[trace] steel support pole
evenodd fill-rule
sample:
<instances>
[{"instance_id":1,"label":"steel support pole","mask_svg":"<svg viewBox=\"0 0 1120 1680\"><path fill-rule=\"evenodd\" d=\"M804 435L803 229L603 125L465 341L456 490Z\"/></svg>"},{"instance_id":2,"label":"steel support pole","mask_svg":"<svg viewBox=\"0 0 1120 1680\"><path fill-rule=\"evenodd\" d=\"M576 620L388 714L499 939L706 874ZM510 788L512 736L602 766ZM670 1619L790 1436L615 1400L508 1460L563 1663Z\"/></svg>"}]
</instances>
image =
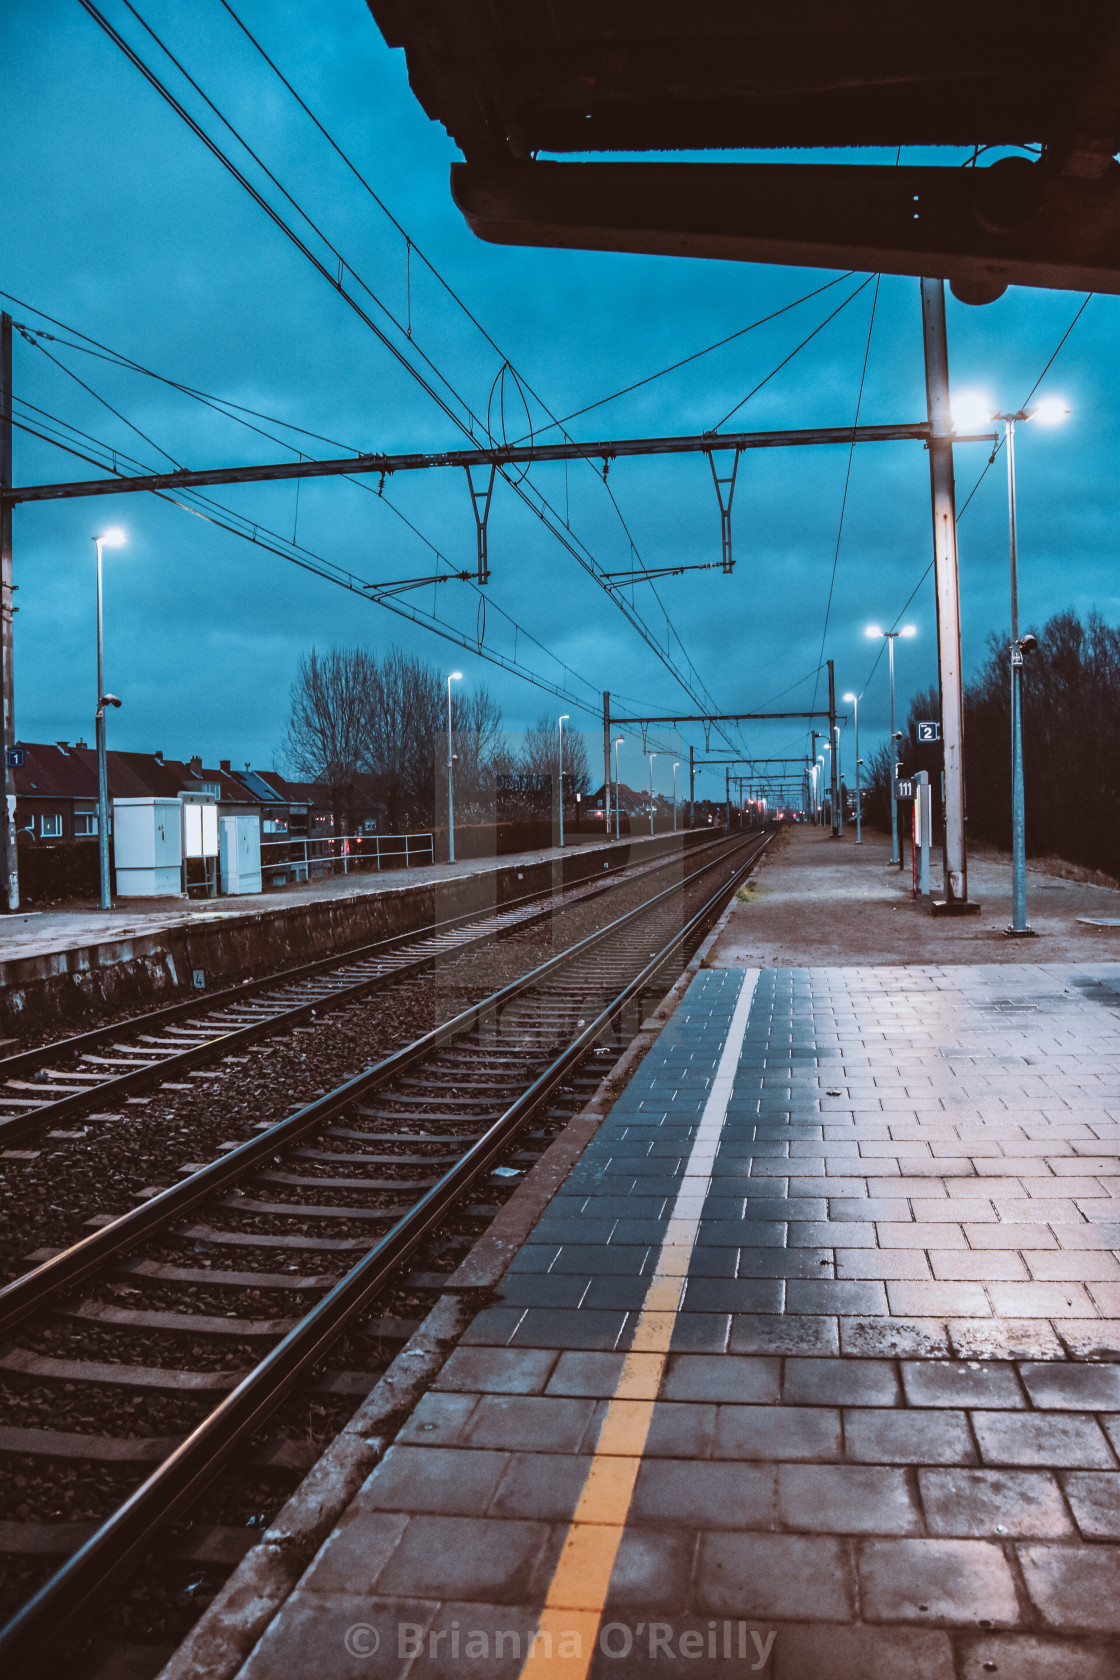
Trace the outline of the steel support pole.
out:
<instances>
[{"instance_id":1,"label":"steel support pole","mask_svg":"<svg viewBox=\"0 0 1120 1680\"><path fill-rule=\"evenodd\" d=\"M447 680L447 754L448 802L449 862L455 863L453 792L453 765L454 761L453 748L451 679L450 675Z\"/></svg>"},{"instance_id":2,"label":"steel support pole","mask_svg":"<svg viewBox=\"0 0 1120 1680\"><path fill-rule=\"evenodd\" d=\"M0 748L2 752L3 808L0 812L0 894L7 909L14 912L19 906L18 859L15 816L16 798L14 769L9 760L15 745L13 652L13 506L6 500L0 507ZM13 453L12 393L13 389L13 339L11 315L0 313L0 492L12 486Z\"/></svg>"},{"instance_id":3,"label":"steel support pole","mask_svg":"<svg viewBox=\"0 0 1120 1680\"><path fill-rule=\"evenodd\" d=\"M610 691L603 691L603 698L604 810L605 824L604 833L609 838L611 823L610 741Z\"/></svg>"},{"instance_id":4,"label":"steel support pole","mask_svg":"<svg viewBox=\"0 0 1120 1680\"><path fill-rule=\"evenodd\" d=\"M828 689L830 760L830 837L835 839L840 838L837 752L836 747L836 711L834 663L831 659L827 661Z\"/></svg>"},{"instance_id":5,"label":"steel support pole","mask_svg":"<svg viewBox=\"0 0 1120 1680\"><path fill-rule=\"evenodd\" d=\"M858 697L854 703L855 731L856 789L856 845L862 845L862 822L861 799L862 783L861 779L862 763L859 750Z\"/></svg>"},{"instance_id":6,"label":"steel support pole","mask_svg":"<svg viewBox=\"0 0 1120 1680\"><path fill-rule=\"evenodd\" d=\"M694 747L690 745L689 752L689 827L693 829L695 825L694 768Z\"/></svg>"},{"instance_id":7,"label":"steel support pole","mask_svg":"<svg viewBox=\"0 0 1120 1680\"><path fill-rule=\"evenodd\" d=\"M1025 801L1021 702L1023 654L1020 641L1017 537L1017 508L1015 462L1015 419L1008 418L1004 421L1009 506L1010 598L1011 636L1010 659L1012 835L1012 921L1008 932L1013 935L1025 935L1031 932L1027 920L1025 861Z\"/></svg>"},{"instance_id":8,"label":"steel support pole","mask_svg":"<svg viewBox=\"0 0 1120 1680\"><path fill-rule=\"evenodd\" d=\"M730 830L730 772L728 768L725 772L725 792L726 814L725 819L728 830Z\"/></svg>"},{"instance_id":9,"label":"steel support pole","mask_svg":"<svg viewBox=\"0 0 1120 1680\"><path fill-rule=\"evenodd\" d=\"M105 692L103 668L103 642L102 539L96 540L96 631L97 703L95 715L95 738L98 778L98 837L100 892L100 907L104 910L112 909L112 898L109 847L109 810L106 727L104 696Z\"/></svg>"},{"instance_id":10,"label":"steel support pole","mask_svg":"<svg viewBox=\"0 0 1120 1680\"><path fill-rule=\"evenodd\" d=\"M890 725L890 793L891 815L891 838L892 844L891 865L901 867L898 816L898 801L896 795L898 756L895 726L894 648L897 633L891 632L887 635L889 655Z\"/></svg>"},{"instance_id":11,"label":"steel support pole","mask_svg":"<svg viewBox=\"0 0 1120 1680\"><path fill-rule=\"evenodd\" d=\"M945 908L950 911L968 904L964 759L964 733L958 559L944 285L941 279L922 279L921 290L927 409L931 432L929 447L937 615L938 654L944 782L944 874Z\"/></svg>"},{"instance_id":12,"label":"steel support pole","mask_svg":"<svg viewBox=\"0 0 1120 1680\"><path fill-rule=\"evenodd\" d=\"M837 835L842 838L844 825L844 800L842 762L839 725L834 729L834 752L836 767L835 773L838 792L837 819Z\"/></svg>"}]
</instances>

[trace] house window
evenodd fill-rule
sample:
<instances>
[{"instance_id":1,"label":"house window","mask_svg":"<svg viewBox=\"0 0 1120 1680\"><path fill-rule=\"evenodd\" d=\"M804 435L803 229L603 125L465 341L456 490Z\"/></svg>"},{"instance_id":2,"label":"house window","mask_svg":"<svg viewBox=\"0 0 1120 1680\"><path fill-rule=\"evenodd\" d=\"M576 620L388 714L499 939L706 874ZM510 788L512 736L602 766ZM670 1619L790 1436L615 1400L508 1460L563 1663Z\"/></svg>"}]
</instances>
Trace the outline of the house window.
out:
<instances>
[{"instance_id":1,"label":"house window","mask_svg":"<svg viewBox=\"0 0 1120 1680\"><path fill-rule=\"evenodd\" d=\"M40 834L42 838L62 838L62 816L60 812L51 814L41 814L40 819Z\"/></svg>"},{"instance_id":2,"label":"house window","mask_svg":"<svg viewBox=\"0 0 1120 1680\"><path fill-rule=\"evenodd\" d=\"M263 823L263 833L268 834L286 834L288 830L288 822L282 817L265 817Z\"/></svg>"},{"instance_id":3,"label":"house window","mask_svg":"<svg viewBox=\"0 0 1120 1680\"><path fill-rule=\"evenodd\" d=\"M94 811L75 811L73 822L73 832L75 838L88 837L96 837L98 833L98 814Z\"/></svg>"}]
</instances>

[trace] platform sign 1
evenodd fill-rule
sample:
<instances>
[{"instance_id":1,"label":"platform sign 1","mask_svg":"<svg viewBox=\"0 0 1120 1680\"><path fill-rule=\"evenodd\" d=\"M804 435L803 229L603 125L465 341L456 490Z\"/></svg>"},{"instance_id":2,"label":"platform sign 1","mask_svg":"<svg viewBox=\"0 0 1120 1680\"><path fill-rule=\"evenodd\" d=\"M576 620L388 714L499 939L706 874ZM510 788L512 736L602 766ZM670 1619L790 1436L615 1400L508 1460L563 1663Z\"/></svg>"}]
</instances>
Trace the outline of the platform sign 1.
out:
<instances>
[{"instance_id":1,"label":"platform sign 1","mask_svg":"<svg viewBox=\"0 0 1120 1680\"><path fill-rule=\"evenodd\" d=\"M25 753L23 747L11 747L6 750L6 767L10 769L18 769L23 767L25 760Z\"/></svg>"},{"instance_id":2,"label":"platform sign 1","mask_svg":"<svg viewBox=\"0 0 1120 1680\"><path fill-rule=\"evenodd\" d=\"M940 724L936 721L919 721L916 725L916 736L918 744L930 744L937 743L940 739Z\"/></svg>"},{"instance_id":3,"label":"platform sign 1","mask_svg":"<svg viewBox=\"0 0 1120 1680\"><path fill-rule=\"evenodd\" d=\"M895 787L895 797L897 801L912 801L915 796L915 782L913 778L907 777L896 778Z\"/></svg>"}]
</instances>

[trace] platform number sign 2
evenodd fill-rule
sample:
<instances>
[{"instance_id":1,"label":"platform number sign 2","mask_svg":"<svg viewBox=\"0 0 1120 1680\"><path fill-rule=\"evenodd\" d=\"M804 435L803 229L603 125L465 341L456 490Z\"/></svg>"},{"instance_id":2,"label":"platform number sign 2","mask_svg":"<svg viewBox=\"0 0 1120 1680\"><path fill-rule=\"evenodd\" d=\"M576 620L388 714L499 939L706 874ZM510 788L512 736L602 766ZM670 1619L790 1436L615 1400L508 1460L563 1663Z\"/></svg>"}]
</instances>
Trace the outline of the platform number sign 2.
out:
<instances>
[{"instance_id":1,"label":"platform number sign 2","mask_svg":"<svg viewBox=\"0 0 1120 1680\"><path fill-rule=\"evenodd\" d=\"M940 724L935 721L921 721L916 723L916 736L918 744L930 744L937 743L940 739Z\"/></svg>"}]
</instances>

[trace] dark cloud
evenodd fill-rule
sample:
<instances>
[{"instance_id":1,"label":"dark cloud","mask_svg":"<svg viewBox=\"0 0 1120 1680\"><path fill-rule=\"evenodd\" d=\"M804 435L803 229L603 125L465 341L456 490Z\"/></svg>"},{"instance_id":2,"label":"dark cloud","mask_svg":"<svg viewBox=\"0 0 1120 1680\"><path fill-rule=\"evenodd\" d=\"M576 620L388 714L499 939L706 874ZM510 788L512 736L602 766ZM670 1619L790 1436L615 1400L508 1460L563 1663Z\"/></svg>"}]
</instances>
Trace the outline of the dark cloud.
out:
<instances>
[{"instance_id":1,"label":"dark cloud","mask_svg":"<svg viewBox=\"0 0 1120 1680\"><path fill-rule=\"evenodd\" d=\"M4 9L5 290L165 374L357 447L392 450L456 445L456 429L71 0L23 0ZM112 724L115 745L266 762L283 733L287 688L299 656L311 643L400 644L494 687L512 727L540 712L540 693L467 652L149 496L39 506L16 513L18 731L31 739L88 737L93 706L92 533L105 522L127 524L130 546L107 557L107 671L127 704ZM801 271L652 258L491 248L472 239L451 203L446 174L454 149L412 98L401 53L388 51L360 0L245 2L244 17L405 226L557 415L578 409L786 303L830 277ZM745 456L735 500L736 575L693 573L657 586L674 628L721 709L763 705L817 666L847 462L842 447ZM417 260L211 0L188 9L150 0L143 13L387 305L476 412L483 412L500 359ZM1118 618L1112 490L1118 419L1107 399L1118 356L1115 301L1094 299L1046 383L1069 397L1075 414L1063 430L1023 435L1019 454L1024 612L1033 623L1068 605ZM588 694L602 687L654 711L693 709L651 648L507 488L498 487L491 524L492 601L486 644L514 651L500 606L556 656L516 650ZM927 463L919 445L891 444L856 451L825 650L836 661L839 690L862 689L875 656L862 627L894 619L930 562ZM719 351L572 424L582 438L711 427L833 308L851 281ZM294 485L236 487L215 498L371 579L429 572L433 554L374 495L335 480ZM984 386L1003 404L1025 396L1078 307L1077 296L1016 290L980 311L950 303L950 350L956 385ZM640 555L650 565L718 560L718 515L707 463L694 458L616 463L608 481ZM874 291L870 286L738 414L742 427L849 424L854 413ZM64 351L67 364L180 463L273 458L275 446L163 387ZM881 284L863 401L864 421L921 418L924 408L917 282L887 277ZM966 668L1006 617L1006 500L1000 460L969 507L960 531ZM630 567L630 541L594 466L550 467L533 479L605 566ZM473 528L462 473L394 481L386 494L457 567L473 563ZM19 394L149 463L162 457L22 341L16 359ZM907 613L921 633L898 657L903 694L936 677L933 595L927 579ZM27 481L86 474L57 451L20 438L16 474ZM804 730L776 724L747 732L758 753L802 752ZM439 609L475 635L477 598L453 582L439 590ZM882 665L864 700L869 749L887 719ZM633 596L662 648L667 625L648 586ZM957 452L962 500L986 459L976 446ZM784 694L783 709L808 702L812 681ZM140 44L124 7L108 5L112 20ZM623 750L623 775L641 779L633 743Z\"/></svg>"}]
</instances>

